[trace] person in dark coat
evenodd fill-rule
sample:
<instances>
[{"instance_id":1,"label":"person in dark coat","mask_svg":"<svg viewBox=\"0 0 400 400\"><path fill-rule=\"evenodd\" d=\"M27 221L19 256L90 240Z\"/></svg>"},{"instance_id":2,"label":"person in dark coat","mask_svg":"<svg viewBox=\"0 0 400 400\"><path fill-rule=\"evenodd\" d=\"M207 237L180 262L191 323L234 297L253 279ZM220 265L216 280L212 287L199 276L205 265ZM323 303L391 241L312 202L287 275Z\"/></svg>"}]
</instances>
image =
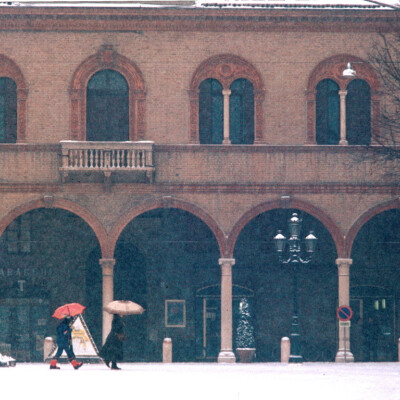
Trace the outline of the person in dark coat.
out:
<instances>
[{"instance_id":1,"label":"person in dark coat","mask_svg":"<svg viewBox=\"0 0 400 400\"><path fill-rule=\"evenodd\" d=\"M112 369L120 369L117 365L117 361L123 361L123 342L125 338L124 329L125 324L122 318L122 315L114 314L112 322L112 327L104 345L100 351L99 355L104 361L107 366Z\"/></svg>"},{"instance_id":2,"label":"person in dark coat","mask_svg":"<svg viewBox=\"0 0 400 400\"><path fill-rule=\"evenodd\" d=\"M74 368L77 369L81 367L83 363L81 362L77 362L73 349L72 344L72 337L71 335L72 331L71 327L72 319L71 317L65 317L56 328L57 332L57 344L58 348L56 353L52 360L51 359L50 369L61 369L57 365L57 361L62 354L65 349L66 353L69 361Z\"/></svg>"}]
</instances>

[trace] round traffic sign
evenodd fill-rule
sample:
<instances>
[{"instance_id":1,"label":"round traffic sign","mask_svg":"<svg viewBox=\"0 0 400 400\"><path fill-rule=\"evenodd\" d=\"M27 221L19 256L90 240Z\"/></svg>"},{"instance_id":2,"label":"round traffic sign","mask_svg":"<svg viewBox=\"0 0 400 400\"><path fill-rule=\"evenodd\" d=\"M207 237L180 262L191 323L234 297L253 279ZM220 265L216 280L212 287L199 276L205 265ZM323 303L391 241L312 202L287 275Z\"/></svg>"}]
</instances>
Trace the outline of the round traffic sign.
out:
<instances>
[{"instance_id":1,"label":"round traffic sign","mask_svg":"<svg viewBox=\"0 0 400 400\"><path fill-rule=\"evenodd\" d=\"M352 318L353 314L353 313L352 309L348 306L344 305L345 306L340 306L337 310L337 316L340 321L348 321Z\"/></svg>"}]
</instances>

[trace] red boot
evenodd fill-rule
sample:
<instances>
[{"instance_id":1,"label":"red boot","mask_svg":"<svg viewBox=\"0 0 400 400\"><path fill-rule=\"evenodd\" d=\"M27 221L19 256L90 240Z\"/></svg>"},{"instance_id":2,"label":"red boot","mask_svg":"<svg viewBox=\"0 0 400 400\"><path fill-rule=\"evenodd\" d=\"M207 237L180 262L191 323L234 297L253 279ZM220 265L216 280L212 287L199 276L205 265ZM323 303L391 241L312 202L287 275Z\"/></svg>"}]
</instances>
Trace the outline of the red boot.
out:
<instances>
[{"instance_id":1,"label":"red boot","mask_svg":"<svg viewBox=\"0 0 400 400\"><path fill-rule=\"evenodd\" d=\"M83 364L83 362L77 362L76 359L74 359L71 361L71 365L72 365L74 369L79 369Z\"/></svg>"},{"instance_id":2,"label":"red boot","mask_svg":"<svg viewBox=\"0 0 400 400\"><path fill-rule=\"evenodd\" d=\"M50 365L50 369L59 369L61 368L56 365L57 364L57 360L56 359L52 359Z\"/></svg>"}]
</instances>

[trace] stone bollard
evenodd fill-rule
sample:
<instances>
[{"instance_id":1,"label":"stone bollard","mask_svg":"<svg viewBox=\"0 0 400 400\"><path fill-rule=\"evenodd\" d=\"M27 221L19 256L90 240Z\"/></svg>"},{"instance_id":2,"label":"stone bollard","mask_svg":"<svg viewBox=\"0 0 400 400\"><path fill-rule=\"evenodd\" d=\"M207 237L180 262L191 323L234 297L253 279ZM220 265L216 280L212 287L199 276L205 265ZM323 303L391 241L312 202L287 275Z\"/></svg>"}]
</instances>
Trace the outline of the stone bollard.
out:
<instances>
[{"instance_id":1,"label":"stone bollard","mask_svg":"<svg viewBox=\"0 0 400 400\"><path fill-rule=\"evenodd\" d=\"M290 352L290 339L287 337L283 337L281 340L281 362L283 363L287 363L289 362Z\"/></svg>"},{"instance_id":2,"label":"stone bollard","mask_svg":"<svg viewBox=\"0 0 400 400\"><path fill-rule=\"evenodd\" d=\"M45 362L47 358L52 350L54 346L54 341L52 337L46 337L44 340L43 352L44 360Z\"/></svg>"},{"instance_id":3,"label":"stone bollard","mask_svg":"<svg viewBox=\"0 0 400 400\"><path fill-rule=\"evenodd\" d=\"M171 338L165 338L163 341L163 362L166 363L172 363L172 342Z\"/></svg>"}]
</instances>

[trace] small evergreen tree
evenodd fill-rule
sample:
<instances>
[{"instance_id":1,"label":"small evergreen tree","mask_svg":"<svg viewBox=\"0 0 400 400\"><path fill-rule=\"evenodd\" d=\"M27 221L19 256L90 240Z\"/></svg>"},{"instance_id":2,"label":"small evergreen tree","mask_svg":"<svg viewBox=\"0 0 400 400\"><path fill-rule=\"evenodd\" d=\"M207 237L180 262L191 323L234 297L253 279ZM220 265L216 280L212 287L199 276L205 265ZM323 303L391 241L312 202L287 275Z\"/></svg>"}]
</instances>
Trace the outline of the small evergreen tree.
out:
<instances>
[{"instance_id":1,"label":"small evergreen tree","mask_svg":"<svg viewBox=\"0 0 400 400\"><path fill-rule=\"evenodd\" d=\"M250 311L250 307L247 299L243 297L240 303L239 319L236 331L236 348L255 348L254 328L252 323L252 319Z\"/></svg>"}]
</instances>

